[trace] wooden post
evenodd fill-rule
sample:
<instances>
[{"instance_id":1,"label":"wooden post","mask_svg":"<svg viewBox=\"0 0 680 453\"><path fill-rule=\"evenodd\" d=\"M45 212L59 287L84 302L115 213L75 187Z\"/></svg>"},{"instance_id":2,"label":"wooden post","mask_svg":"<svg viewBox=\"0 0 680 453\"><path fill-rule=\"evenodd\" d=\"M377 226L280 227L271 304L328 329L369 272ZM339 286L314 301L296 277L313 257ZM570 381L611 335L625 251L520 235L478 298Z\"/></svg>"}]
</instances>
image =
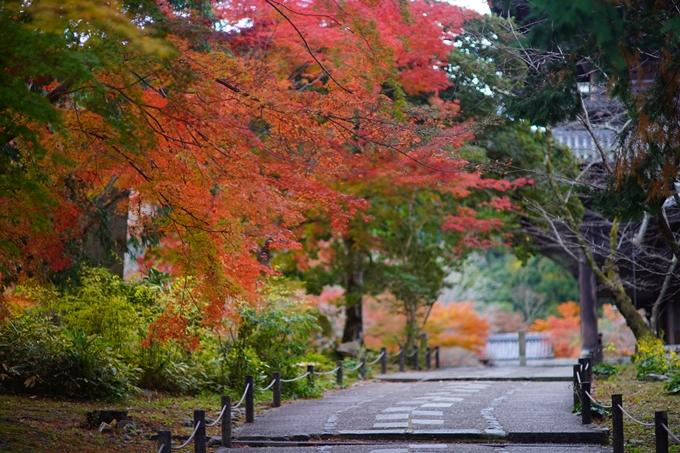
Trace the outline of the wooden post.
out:
<instances>
[{"instance_id":1,"label":"wooden post","mask_svg":"<svg viewBox=\"0 0 680 453\"><path fill-rule=\"evenodd\" d=\"M668 426L668 420L666 411L655 411L655 429L656 453L668 453L669 449L669 436L666 430L663 425Z\"/></svg>"},{"instance_id":2,"label":"wooden post","mask_svg":"<svg viewBox=\"0 0 680 453\"><path fill-rule=\"evenodd\" d=\"M246 375L245 378L246 388L247 386L245 402L246 423L254 423L254 379L252 375Z\"/></svg>"},{"instance_id":3,"label":"wooden post","mask_svg":"<svg viewBox=\"0 0 680 453\"><path fill-rule=\"evenodd\" d=\"M438 369L440 368L440 350L439 346L435 346L435 368Z\"/></svg>"},{"instance_id":4,"label":"wooden post","mask_svg":"<svg viewBox=\"0 0 680 453\"><path fill-rule=\"evenodd\" d=\"M205 410L194 410L194 429L196 429L196 433L194 437L194 449L195 453L206 453L206 449L207 445L206 437Z\"/></svg>"},{"instance_id":5,"label":"wooden post","mask_svg":"<svg viewBox=\"0 0 680 453\"><path fill-rule=\"evenodd\" d=\"M222 406L224 409L224 411L221 422L221 430L222 446L226 448L232 448L231 433L231 400L230 396L222 396L221 401Z\"/></svg>"},{"instance_id":6,"label":"wooden post","mask_svg":"<svg viewBox=\"0 0 680 453\"><path fill-rule=\"evenodd\" d=\"M612 394L612 433L613 453L624 453L624 442L623 419L623 414L621 409L622 405L622 394Z\"/></svg>"},{"instance_id":7,"label":"wooden post","mask_svg":"<svg viewBox=\"0 0 680 453\"><path fill-rule=\"evenodd\" d=\"M381 352L382 356L380 361L381 365L381 374L386 374L387 372L387 352L385 347L381 347Z\"/></svg>"},{"instance_id":8,"label":"wooden post","mask_svg":"<svg viewBox=\"0 0 680 453\"><path fill-rule=\"evenodd\" d=\"M338 387L342 388L343 386L343 364L342 360L337 360L337 365L336 380Z\"/></svg>"},{"instance_id":9,"label":"wooden post","mask_svg":"<svg viewBox=\"0 0 680 453\"><path fill-rule=\"evenodd\" d=\"M281 406L281 376L280 372L274 372L272 376L274 380L273 391L273 407L277 408Z\"/></svg>"},{"instance_id":10,"label":"wooden post","mask_svg":"<svg viewBox=\"0 0 680 453\"><path fill-rule=\"evenodd\" d=\"M171 431L158 431L157 445L160 453L171 453Z\"/></svg>"},{"instance_id":11,"label":"wooden post","mask_svg":"<svg viewBox=\"0 0 680 453\"><path fill-rule=\"evenodd\" d=\"M405 371L405 350L404 346L400 346L399 361L399 369L400 373Z\"/></svg>"},{"instance_id":12,"label":"wooden post","mask_svg":"<svg viewBox=\"0 0 680 453\"><path fill-rule=\"evenodd\" d=\"M582 420L582 424L586 425L592 423L591 403L589 396L588 398L588 393L590 393L590 382L581 382L581 400Z\"/></svg>"},{"instance_id":13,"label":"wooden post","mask_svg":"<svg viewBox=\"0 0 680 453\"><path fill-rule=\"evenodd\" d=\"M360 360L360 367L359 369L360 379L363 379L362 380L366 378L366 356L364 355Z\"/></svg>"},{"instance_id":14,"label":"wooden post","mask_svg":"<svg viewBox=\"0 0 680 453\"><path fill-rule=\"evenodd\" d=\"M576 406L580 401L580 387L579 380L581 369L581 365L576 363L573 367L573 405Z\"/></svg>"},{"instance_id":15,"label":"wooden post","mask_svg":"<svg viewBox=\"0 0 680 453\"><path fill-rule=\"evenodd\" d=\"M414 346L413 360L413 364L414 370L418 371L420 370L419 359L419 350L418 346Z\"/></svg>"},{"instance_id":16,"label":"wooden post","mask_svg":"<svg viewBox=\"0 0 680 453\"><path fill-rule=\"evenodd\" d=\"M314 366L312 365L308 365L307 368L307 373L309 373L307 377L308 380L308 384L312 387L316 386L315 385L314 374Z\"/></svg>"},{"instance_id":17,"label":"wooden post","mask_svg":"<svg viewBox=\"0 0 680 453\"><path fill-rule=\"evenodd\" d=\"M428 347L426 347L426 356L425 354L426 360L426 369L429 370L431 369L431 349L428 345Z\"/></svg>"}]
</instances>

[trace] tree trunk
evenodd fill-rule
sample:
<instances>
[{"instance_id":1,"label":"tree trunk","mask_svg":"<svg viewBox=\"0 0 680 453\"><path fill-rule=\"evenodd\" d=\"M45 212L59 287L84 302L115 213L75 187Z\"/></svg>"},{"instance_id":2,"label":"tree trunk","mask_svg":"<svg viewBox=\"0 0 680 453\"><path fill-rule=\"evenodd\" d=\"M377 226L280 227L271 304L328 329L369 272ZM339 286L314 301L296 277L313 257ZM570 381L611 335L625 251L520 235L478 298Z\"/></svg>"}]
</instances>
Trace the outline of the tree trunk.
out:
<instances>
[{"instance_id":1,"label":"tree trunk","mask_svg":"<svg viewBox=\"0 0 680 453\"><path fill-rule=\"evenodd\" d=\"M344 268L345 274L345 310L346 316L342 342L349 342L356 341L363 344L363 315L362 311L363 289L363 254L354 247L354 243L351 238L345 238L345 264Z\"/></svg>"},{"instance_id":2,"label":"tree trunk","mask_svg":"<svg viewBox=\"0 0 680 453\"><path fill-rule=\"evenodd\" d=\"M416 340L419 334L418 322L417 317L417 303L410 303L407 301L403 301L405 310L406 320L406 334L407 336L405 345L407 353L411 353L416 343Z\"/></svg>"},{"instance_id":3,"label":"tree trunk","mask_svg":"<svg viewBox=\"0 0 680 453\"><path fill-rule=\"evenodd\" d=\"M597 312L597 296L595 275L590 268L584 264L579 264L579 292L581 320L582 352L586 354L595 351L598 345Z\"/></svg>"}]
</instances>

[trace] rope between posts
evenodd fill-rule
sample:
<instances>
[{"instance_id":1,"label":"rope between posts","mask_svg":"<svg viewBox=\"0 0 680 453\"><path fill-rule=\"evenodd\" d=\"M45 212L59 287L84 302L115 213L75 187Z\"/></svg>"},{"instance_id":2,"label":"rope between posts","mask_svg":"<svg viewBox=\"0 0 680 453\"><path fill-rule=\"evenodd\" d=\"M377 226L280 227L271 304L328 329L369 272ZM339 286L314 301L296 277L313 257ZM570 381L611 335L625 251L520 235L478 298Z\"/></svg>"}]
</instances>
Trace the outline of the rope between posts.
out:
<instances>
[{"instance_id":1,"label":"rope between posts","mask_svg":"<svg viewBox=\"0 0 680 453\"><path fill-rule=\"evenodd\" d=\"M415 350L410 354L406 356L409 357L409 358L415 356L415 354L419 351Z\"/></svg>"},{"instance_id":2,"label":"rope between posts","mask_svg":"<svg viewBox=\"0 0 680 453\"><path fill-rule=\"evenodd\" d=\"M676 442L680 443L680 439L673 433L672 433L666 425L662 423L661 425L666 431Z\"/></svg>"},{"instance_id":3,"label":"rope between posts","mask_svg":"<svg viewBox=\"0 0 680 453\"><path fill-rule=\"evenodd\" d=\"M356 367L352 368L348 368L345 370L349 372L358 370L363 364L363 362L360 362Z\"/></svg>"},{"instance_id":4,"label":"rope between posts","mask_svg":"<svg viewBox=\"0 0 680 453\"><path fill-rule=\"evenodd\" d=\"M576 373L578 384L580 385L582 383L580 375L580 372L578 372Z\"/></svg>"},{"instance_id":5,"label":"rope between posts","mask_svg":"<svg viewBox=\"0 0 680 453\"><path fill-rule=\"evenodd\" d=\"M172 449L178 450L183 448L189 444L194 437L201 423L199 420L196 425L193 432L192 433L185 443L179 446L171 446Z\"/></svg>"},{"instance_id":6,"label":"rope between posts","mask_svg":"<svg viewBox=\"0 0 680 453\"><path fill-rule=\"evenodd\" d=\"M379 353L381 354L373 361L366 364L368 365L372 365L378 362L385 354L384 350L383 352Z\"/></svg>"},{"instance_id":7,"label":"rope between posts","mask_svg":"<svg viewBox=\"0 0 680 453\"><path fill-rule=\"evenodd\" d=\"M251 383L248 383L245 388L244 392L240 400L233 408L237 408L240 407L240 406L244 400L248 391L250 384Z\"/></svg>"},{"instance_id":8,"label":"rope between posts","mask_svg":"<svg viewBox=\"0 0 680 453\"><path fill-rule=\"evenodd\" d=\"M592 397L592 396L589 392L585 392L588 397L594 404L603 408L604 409L611 409L612 407L613 406L608 406L598 401Z\"/></svg>"},{"instance_id":9,"label":"rope between posts","mask_svg":"<svg viewBox=\"0 0 680 453\"><path fill-rule=\"evenodd\" d=\"M163 450L165 446L164 442L163 444L161 444L159 448L158 453L162 453Z\"/></svg>"},{"instance_id":10,"label":"rope between posts","mask_svg":"<svg viewBox=\"0 0 680 453\"><path fill-rule=\"evenodd\" d=\"M219 423L223 416L226 410L227 406L223 406L221 411L217 419L212 423L206 425L207 427L211 427L217 425L217 423Z\"/></svg>"},{"instance_id":11,"label":"rope between posts","mask_svg":"<svg viewBox=\"0 0 680 453\"><path fill-rule=\"evenodd\" d=\"M625 411L621 405L617 405L618 407L622 412L624 414L629 418L640 425L648 427L652 427L656 425L653 423L648 423L642 422L638 420Z\"/></svg>"},{"instance_id":12,"label":"rope between posts","mask_svg":"<svg viewBox=\"0 0 680 453\"><path fill-rule=\"evenodd\" d=\"M326 372L315 372L316 375L326 375L334 373L338 370L339 370L340 367L339 366L334 369L330 371Z\"/></svg>"},{"instance_id":13,"label":"rope between posts","mask_svg":"<svg viewBox=\"0 0 680 453\"><path fill-rule=\"evenodd\" d=\"M310 372L306 372L306 373L298 377L291 379L287 380L283 380L282 378L281 382L287 383L289 382L293 382L302 379L306 377L310 374Z\"/></svg>"},{"instance_id":14,"label":"rope between posts","mask_svg":"<svg viewBox=\"0 0 680 453\"><path fill-rule=\"evenodd\" d=\"M263 388L256 388L257 391L264 391L268 390L275 384L276 380L277 379L273 379L269 385L267 387Z\"/></svg>"},{"instance_id":15,"label":"rope between posts","mask_svg":"<svg viewBox=\"0 0 680 453\"><path fill-rule=\"evenodd\" d=\"M393 358L397 357L401 355L401 351L397 352L393 354L388 354L387 357L389 358Z\"/></svg>"}]
</instances>

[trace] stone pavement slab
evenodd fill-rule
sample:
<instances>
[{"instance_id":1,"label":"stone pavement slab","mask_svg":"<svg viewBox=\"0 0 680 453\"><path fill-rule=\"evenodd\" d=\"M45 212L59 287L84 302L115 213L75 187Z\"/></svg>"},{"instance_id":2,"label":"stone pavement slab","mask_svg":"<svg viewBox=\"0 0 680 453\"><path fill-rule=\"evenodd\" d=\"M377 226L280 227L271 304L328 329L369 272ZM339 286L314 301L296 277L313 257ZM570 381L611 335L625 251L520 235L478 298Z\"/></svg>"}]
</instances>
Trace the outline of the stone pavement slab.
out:
<instances>
[{"instance_id":1,"label":"stone pavement slab","mask_svg":"<svg viewBox=\"0 0 680 453\"><path fill-rule=\"evenodd\" d=\"M254 423L234 429L235 438L246 440L333 439L337 440L462 441L482 441L487 440L525 442L602 443L607 436L601 431L580 424L580 419L571 413L572 394L568 384L564 382L502 381L495 380L457 381L443 381L389 382L368 383L345 390L334 392L321 399L301 401L268 411L256 419Z\"/></svg>"}]
</instances>

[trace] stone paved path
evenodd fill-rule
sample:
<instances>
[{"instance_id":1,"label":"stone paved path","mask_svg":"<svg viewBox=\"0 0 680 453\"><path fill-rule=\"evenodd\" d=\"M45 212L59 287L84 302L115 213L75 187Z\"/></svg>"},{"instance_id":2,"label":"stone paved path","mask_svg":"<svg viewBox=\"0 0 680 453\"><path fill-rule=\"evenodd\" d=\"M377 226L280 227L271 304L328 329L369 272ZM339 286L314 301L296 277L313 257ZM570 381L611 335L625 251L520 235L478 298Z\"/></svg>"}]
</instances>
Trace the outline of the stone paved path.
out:
<instances>
[{"instance_id":1,"label":"stone paved path","mask_svg":"<svg viewBox=\"0 0 680 453\"><path fill-rule=\"evenodd\" d=\"M349 389L332 393L321 399L296 402L277 409L270 410L256 419L254 423L240 427L233 432L237 438L245 440L313 440L336 439L346 440L441 441L478 441L598 443L603 440L602 432L581 424L580 419L571 413L572 394L568 382L499 381L495 380L455 381L436 381L394 382L371 382Z\"/></svg>"}]
</instances>

